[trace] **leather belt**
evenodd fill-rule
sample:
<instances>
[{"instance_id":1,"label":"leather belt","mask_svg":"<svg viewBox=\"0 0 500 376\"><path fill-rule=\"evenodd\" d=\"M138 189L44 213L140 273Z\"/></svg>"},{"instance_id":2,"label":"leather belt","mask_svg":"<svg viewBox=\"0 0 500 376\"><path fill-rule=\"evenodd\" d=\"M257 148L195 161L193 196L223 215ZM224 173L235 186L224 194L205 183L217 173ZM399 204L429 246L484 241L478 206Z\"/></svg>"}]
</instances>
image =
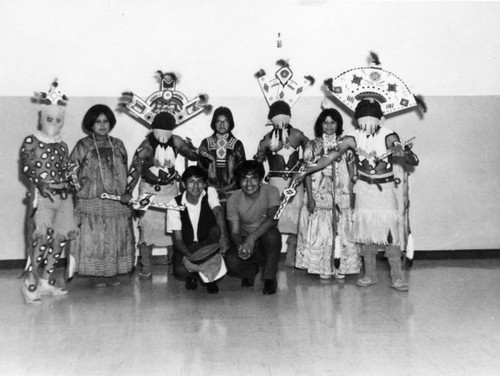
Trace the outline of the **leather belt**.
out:
<instances>
[{"instance_id":1,"label":"leather belt","mask_svg":"<svg viewBox=\"0 0 500 376\"><path fill-rule=\"evenodd\" d=\"M143 177L143 179L144 181L152 186L164 186L174 184L177 179L176 180L176 176L175 176L170 179L166 180L161 180L155 181L147 179Z\"/></svg>"},{"instance_id":2,"label":"leather belt","mask_svg":"<svg viewBox=\"0 0 500 376\"><path fill-rule=\"evenodd\" d=\"M381 184L389 183L390 182L394 182L394 177L393 175L382 178L372 178L368 176L362 174L358 174L358 179L363 181L371 185L373 184L376 185L379 190L382 191L382 187Z\"/></svg>"},{"instance_id":3,"label":"leather belt","mask_svg":"<svg viewBox=\"0 0 500 376\"><path fill-rule=\"evenodd\" d=\"M49 188L49 191L54 194L67 194L69 192L68 188L64 187L65 188Z\"/></svg>"}]
</instances>

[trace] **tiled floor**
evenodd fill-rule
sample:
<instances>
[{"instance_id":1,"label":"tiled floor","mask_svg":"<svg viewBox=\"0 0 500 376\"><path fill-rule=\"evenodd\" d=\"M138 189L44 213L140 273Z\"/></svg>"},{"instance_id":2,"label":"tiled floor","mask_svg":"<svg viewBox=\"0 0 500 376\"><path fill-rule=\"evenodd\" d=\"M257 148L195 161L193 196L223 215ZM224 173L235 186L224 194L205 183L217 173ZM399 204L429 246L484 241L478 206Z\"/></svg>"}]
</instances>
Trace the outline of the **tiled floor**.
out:
<instances>
[{"instance_id":1,"label":"tiled floor","mask_svg":"<svg viewBox=\"0 0 500 376\"><path fill-rule=\"evenodd\" d=\"M0 375L250 375L254 376L267 375L496 375L500 373L500 259L485 260L450 260L416 261L409 274L410 293L400 293L389 288L389 277L386 262L378 261L379 284L362 289L355 285L357 276L348 276L344 282L322 281L301 271L280 266L278 295L264 296L259 281L252 289L242 289L235 278L225 277L219 284L221 292L217 295L208 295L203 288L193 291L185 290L182 283L167 274L166 266L156 266L153 281L140 281L136 276L123 278L121 287L93 288L90 280L77 277L67 285L70 293L67 297L45 298L41 306L26 306L20 294L20 270L0 270Z\"/></svg>"}]
</instances>

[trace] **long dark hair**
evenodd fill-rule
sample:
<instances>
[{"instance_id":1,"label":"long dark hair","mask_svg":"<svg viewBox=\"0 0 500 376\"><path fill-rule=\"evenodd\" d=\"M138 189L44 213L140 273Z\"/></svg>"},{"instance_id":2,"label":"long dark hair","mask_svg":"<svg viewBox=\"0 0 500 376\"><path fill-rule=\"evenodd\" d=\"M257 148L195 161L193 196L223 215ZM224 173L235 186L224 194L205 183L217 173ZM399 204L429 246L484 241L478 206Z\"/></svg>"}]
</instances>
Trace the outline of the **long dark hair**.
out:
<instances>
[{"instance_id":1,"label":"long dark hair","mask_svg":"<svg viewBox=\"0 0 500 376\"><path fill-rule=\"evenodd\" d=\"M323 110L318 117L315 124L314 129L316 137L320 137L323 135L323 131L322 124L329 115L337 124L337 128L335 133L338 138L343 132L343 120L341 114L337 110L332 108L328 108Z\"/></svg>"},{"instance_id":2,"label":"long dark hair","mask_svg":"<svg viewBox=\"0 0 500 376\"><path fill-rule=\"evenodd\" d=\"M110 132L116 124L116 119L114 114L112 110L107 106L102 104L98 104L91 107L86 113L82 121L83 127L87 131L92 133L92 128L96 121L98 117L102 114L104 114L109 122L110 126Z\"/></svg>"},{"instance_id":3,"label":"long dark hair","mask_svg":"<svg viewBox=\"0 0 500 376\"><path fill-rule=\"evenodd\" d=\"M211 127L214 132L216 131L216 126L217 118L222 115L226 117L228 119L229 123L229 132L231 132L234 127L234 121L232 113L230 109L226 107L222 106L217 108L214 112L211 123Z\"/></svg>"}]
</instances>

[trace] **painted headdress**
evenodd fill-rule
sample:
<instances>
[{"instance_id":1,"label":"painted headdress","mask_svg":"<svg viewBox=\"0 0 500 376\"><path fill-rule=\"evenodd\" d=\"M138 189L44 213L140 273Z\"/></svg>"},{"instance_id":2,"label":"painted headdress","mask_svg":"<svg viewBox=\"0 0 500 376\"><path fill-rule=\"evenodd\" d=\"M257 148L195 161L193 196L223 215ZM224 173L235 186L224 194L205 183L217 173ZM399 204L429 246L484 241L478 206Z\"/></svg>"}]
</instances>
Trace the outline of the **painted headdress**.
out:
<instances>
[{"instance_id":1,"label":"painted headdress","mask_svg":"<svg viewBox=\"0 0 500 376\"><path fill-rule=\"evenodd\" d=\"M273 125L272 120L274 116L281 115L285 117L277 121L284 124L284 120L289 121L291 114L291 107L296 103L307 87L314 85L314 78L311 76L304 76L296 78L287 61L279 59L276 63L279 67L272 76L268 76L262 68L255 75L269 107L268 117L269 121L266 125ZM288 141L289 131L287 127L278 126L271 133L270 149L274 151L279 147L280 140L284 147L288 149Z\"/></svg>"},{"instance_id":2,"label":"painted headdress","mask_svg":"<svg viewBox=\"0 0 500 376\"><path fill-rule=\"evenodd\" d=\"M375 53L371 52L370 56L371 62L369 66L350 69L333 78L328 79L324 82L327 90L340 102L354 112L359 103L365 99L375 99L380 105L384 115L392 114L418 107L422 112L426 112L426 106L421 97L413 94L405 83L397 76L391 72L381 68L379 59Z\"/></svg>"},{"instance_id":3,"label":"painted headdress","mask_svg":"<svg viewBox=\"0 0 500 376\"><path fill-rule=\"evenodd\" d=\"M304 76L296 78L287 61L283 60L278 60L276 63L279 67L272 76L268 76L263 69L259 70L255 75L261 88L268 105L272 111L280 110L289 112L289 109L296 103L307 87L314 85L314 78L311 76Z\"/></svg>"},{"instance_id":4,"label":"painted headdress","mask_svg":"<svg viewBox=\"0 0 500 376\"><path fill-rule=\"evenodd\" d=\"M35 92L35 98L37 98L41 104L63 105L67 103L68 99L66 95L61 93L61 92L58 88L58 84L57 79L54 79L48 92Z\"/></svg>"},{"instance_id":5,"label":"painted headdress","mask_svg":"<svg viewBox=\"0 0 500 376\"><path fill-rule=\"evenodd\" d=\"M124 92L120 104L123 107L132 115L136 118L143 121L151 127L156 116L162 112L166 112L172 115L175 120L175 127L189 120L204 111L210 111L211 107L207 102L209 96L202 94L190 100L181 92L176 90L176 86L178 79L175 73L164 73L161 71L157 71L160 83L160 89L150 94L145 100L138 96L132 92Z\"/></svg>"}]
</instances>

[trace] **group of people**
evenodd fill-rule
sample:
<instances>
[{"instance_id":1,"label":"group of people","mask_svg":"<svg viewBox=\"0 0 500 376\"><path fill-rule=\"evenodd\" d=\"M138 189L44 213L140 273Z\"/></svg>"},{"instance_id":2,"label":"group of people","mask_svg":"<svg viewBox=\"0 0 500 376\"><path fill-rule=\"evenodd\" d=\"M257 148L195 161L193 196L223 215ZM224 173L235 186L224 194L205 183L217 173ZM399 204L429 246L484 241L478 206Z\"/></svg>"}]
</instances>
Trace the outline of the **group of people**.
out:
<instances>
[{"instance_id":1,"label":"group of people","mask_svg":"<svg viewBox=\"0 0 500 376\"><path fill-rule=\"evenodd\" d=\"M79 140L71 152L61 138L60 131L64 123L64 109L56 104L43 107L40 114L40 130L25 138L21 151L23 172L30 181L32 202L29 256L22 292L27 304L41 303L41 295L65 295L67 290L56 286L53 271L62 251L66 250L70 273L95 277L95 287L119 286L118 275L132 272L138 247L140 264L139 273L140 278L152 278L152 248L166 246L170 235L173 242L172 264L175 276L184 281L186 289L196 289L201 282L209 293L218 293L217 280L227 272L240 278L242 287L252 287L261 267L264 295L277 293L277 275L283 235L287 235L286 265L302 269L326 279L359 273L363 256L365 275L356 284L364 287L376 283L375 255L384 247L391 267L392 287L400 291L408 290L401 268L401 244L392 157L401 157L409 164L417 164L418 160L408 147L402 147L397 134L381 126L382 109L376 100L361 100L354 114L359 126L356 131L341 138L344 123L341 114L332 108L322 110L314 126L315 138L311 140L291 125L291 108L285 101L276 101L270 107L268 117L274 129L264 136L253 159L247 161L244 144L233 135L235 124L230 108L219 107L215 111L210 125L214 133L197 147L173 133L177 119L167 111L158 112L152 122L151 131L136 149L130 165L123 142L109 134L116 124L115 116L109 107L100 104L90 107L83 119L83 128L89 135ZM164 204L167 210L152 206L138 214L139 240L134 235L134 211L131 205L137 185L139 197L154 197L155 202ZM179 155L193 162L180 176L175 166ZM118 199L102 199L103 192ZM287 190L294 182L296 187L291 195Z\"/></svg>"}]
</instances>

